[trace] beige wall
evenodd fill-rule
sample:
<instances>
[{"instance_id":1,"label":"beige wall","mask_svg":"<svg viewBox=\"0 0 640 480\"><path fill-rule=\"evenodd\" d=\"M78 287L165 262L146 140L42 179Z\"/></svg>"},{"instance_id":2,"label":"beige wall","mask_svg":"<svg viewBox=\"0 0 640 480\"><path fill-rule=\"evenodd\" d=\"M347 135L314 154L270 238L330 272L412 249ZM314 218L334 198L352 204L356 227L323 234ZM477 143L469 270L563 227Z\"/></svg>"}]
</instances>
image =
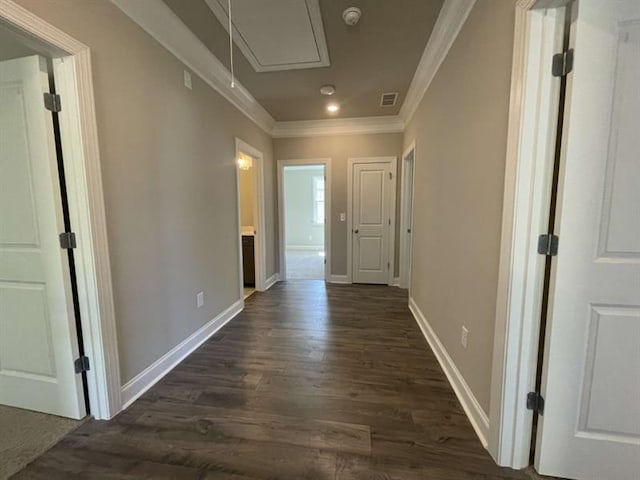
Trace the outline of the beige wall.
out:
<instances>
[{"instance_id":1,"label":"beige wall","mask_svg":"<svg viewBox=\"0 0 640 480\"><path fill-rule=\"evenodd\" d=\"M254 227L254 213L255 191L255 184L254 179L255 171L253 167L251 169L247 170L238 169L239 175L239 182L241 197L240 201L241 211L241 225L247 227Z\"/></svg>"},{"instance_id":2,"label":"beige wall","mask_svg":"<svg viewBox=\"0 0 640 480\"><path fill-rule=\"evenodd\" d=\"M214 91L194 75L192 92L183 86L184 65L107 0L17 0L20 4L90 47L92 52L93 72L114 292L122 382L128 381L238 299L238 254L237 205L234 156L234 136L240 137L264 153L265 174L267 253L267 276L275 273L274 174L271 138ZM199 310L194 307L197 291L205 292L205 306Z\"/></svg>"},{"instance_id":3,"label":"beige wall","mask_svg":"<svg viewBox=\"0 0 640 480\"><path fill-rule=\"evenodd\" d=\"M331 274L336 275L347 275L347 223L340 221L340 212L347 213L347 162L349 157L392 156L400 157L402 150L402 133L390 134L343 135L316 137L274 139L274 159L280 160L331 158Z\"/></svg>"},{"instance_id":4,"label":"beige wall","mask_svg":"<svg viewBox=\"0 0 640 480\"><path fill-rule=\"evenodd\" d=\"M412 295L487 413L489 404L496 295L498 272L503 187L515 2L511 0L484 0L477 2L406 130L404 140L405 146L416 139L414 239L412 277ZM469 328L468 350L463 349L460 342L462 324Z\"/></svg>"}]
</instances>

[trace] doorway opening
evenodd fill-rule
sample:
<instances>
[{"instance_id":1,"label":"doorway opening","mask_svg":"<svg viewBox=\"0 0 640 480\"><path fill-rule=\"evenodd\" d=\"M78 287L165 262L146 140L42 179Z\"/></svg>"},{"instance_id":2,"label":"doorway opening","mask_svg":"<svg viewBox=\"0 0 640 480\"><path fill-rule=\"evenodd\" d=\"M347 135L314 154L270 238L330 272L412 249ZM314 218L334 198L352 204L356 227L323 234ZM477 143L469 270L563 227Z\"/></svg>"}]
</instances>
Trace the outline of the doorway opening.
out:
<instances>
[{"instance_id":1,"label":"doorway opening","mask_svg":"<svg viewBox=\"0 0 640 480\"><path fill-rule=\"evenodd\" d=\"M326 280L329 274L330 188L329 160L302 160L300 161L279 161L278 184L279 190L280 240L281 274L283 280Z\"/></svg>"},{"instance_id":2,"label":"doorway opening","mask_svg":"<svg viewBox=\"0 0 640 480\"><path fill-rule=\"evenodd\" d=\"M0 172L0 325L0 432L0 479L12 475L79 425L89 412L89 395L86 372L73 364L85 357L74 253L71 245L63 245L61 240L69 238L63 232L72 232L59 118L56 105L47 103L56 93L56 77L52 58L47 47L0 22Z\"/></svg>"},{"instance_id":3,"label":"doorway opening","mask_svg":"<svg viewBox=\"0 0 640 480\"><path fill-rule=\"evenodd\" d=\"M413 211L413 203L415 155L415 142L412 142L408 149L403 153L402 170L401 197L401 215L400 238L400 288L410 289L411 273L412 239Z\"/></svg>"},{"instance_id":4,"label":"doorway opening","mask_svg":"<svg viewBox=\"0 0 640 480\"><path fill-rule=\"evenodd\" d=\"M246 299L256 291L263 291L265 287L265 251L263 185L263 157L262 152L236 137L236 167L238 210L238 222L240 243L239 247L240 273L240 298Z\"/></svg>"},{"instance_id":5,"label":"doorway opening","mask_svg":"<svg viewBox=\"0 0 640 480\"><path fill-rule=\"evenodd\" d=\"M636 206L640 200L635 180L640 177L636 130L640 109L634 89L640 66L637 53L640 42L640 5L633 0L622 0L611 7L595 0L583 0L553 9L544 1L517 6L511 113L509 131L502 242L491 403L492 452L499 463L521 469L532 461L534 469L542 475L566 478L636 478L638 469L639 408L640 383L637 370L640 335L639 292L636 287L639 274L640 230Z\"/></svg>"},{"instance_id":6,"label":"doorway opening","mask_svg":"<svg viewBox=\"0 0 640 480\"><path fill-rule=\"evenodd\" d=\"M304 279L319 280L324 279L324 263L325 259L324 238L325 216L325 174L323 165L308 165L304 166L288 166L284 168L283 181L285 232L285 258L287 279Z\"/></svg>"}]
</instances>

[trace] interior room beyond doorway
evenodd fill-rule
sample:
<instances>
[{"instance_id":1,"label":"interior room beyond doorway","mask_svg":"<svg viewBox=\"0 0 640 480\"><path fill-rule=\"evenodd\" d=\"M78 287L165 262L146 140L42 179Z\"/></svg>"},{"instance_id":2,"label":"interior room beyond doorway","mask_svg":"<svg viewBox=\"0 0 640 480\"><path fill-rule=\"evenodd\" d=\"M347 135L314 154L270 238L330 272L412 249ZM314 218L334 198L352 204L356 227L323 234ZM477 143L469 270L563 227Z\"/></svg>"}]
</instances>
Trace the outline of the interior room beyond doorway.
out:
<instances>
[{"instance_id":1,"label":"interior room beyond doorway","mask_svg":"<svg viewBox=\"0 0 640 480\"><path fill-rule=\"evenodd\" d=\"M287 279L325 279L325 257L325 169L324 165L294 165L285 167L283 175L285 226L285 258Z\"/></svg>"},{"instance_id":2,"label":"interior room beyond doorway","mask_svg":"<svg viewBox=\"0 0 640 480\"><path fill-rule=\"evenodd\" d=\"M256 189L255 166L255 160L252 156L240 151L237 162L240 196L241 243L242 247L241 251L242 259L243 285L243 298L247 298L254 293L256 286L256 252L255 245L256 223Z\"/></svg>"}]
</instances>

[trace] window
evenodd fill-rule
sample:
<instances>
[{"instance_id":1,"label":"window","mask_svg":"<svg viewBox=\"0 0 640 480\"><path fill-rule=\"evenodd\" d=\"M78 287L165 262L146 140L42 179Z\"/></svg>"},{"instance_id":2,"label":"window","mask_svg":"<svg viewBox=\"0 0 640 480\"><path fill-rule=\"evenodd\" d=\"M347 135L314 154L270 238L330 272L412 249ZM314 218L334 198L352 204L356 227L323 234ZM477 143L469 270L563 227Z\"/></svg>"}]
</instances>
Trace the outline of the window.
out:
<instances>
[{"instance_id":1,"label":"window","mask_svg":"<svg viewBox=\"0 0 640 480\"><path fill-rule=\"evenodd\" d=\"M319 224L324 224L325 220L325 192L324 177L320 176L315 176L317 177L313 177L313 219L314 223Z\"/></svg>"}]
</instances>

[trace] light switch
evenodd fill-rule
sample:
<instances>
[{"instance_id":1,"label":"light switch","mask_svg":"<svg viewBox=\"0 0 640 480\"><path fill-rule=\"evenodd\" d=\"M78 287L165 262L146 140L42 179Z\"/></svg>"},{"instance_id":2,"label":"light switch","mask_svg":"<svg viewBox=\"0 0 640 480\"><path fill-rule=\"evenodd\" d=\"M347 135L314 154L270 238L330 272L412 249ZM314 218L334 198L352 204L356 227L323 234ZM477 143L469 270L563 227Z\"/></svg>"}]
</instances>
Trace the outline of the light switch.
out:
<instances>
[{"instance_id":1,"label":"light switch","mask_svg":"<svg viewBox=\"0 0 640 480\"><path fill-rule=\"evenodd\" d=\"M198 292L196 296L196 304L197 308L201 308L204 304L204 292Z\"/></svg>"},{"instance_id":2,"label":"light switch","mask_svg":"<svg viewBox=\"0 0 640 480\"><path fill-rule=\"evenodd\" d=\"M340 221L342 221L342 222L346 221L346 214L344 213L340 213Z\"/></svg>"}]
</instances>

